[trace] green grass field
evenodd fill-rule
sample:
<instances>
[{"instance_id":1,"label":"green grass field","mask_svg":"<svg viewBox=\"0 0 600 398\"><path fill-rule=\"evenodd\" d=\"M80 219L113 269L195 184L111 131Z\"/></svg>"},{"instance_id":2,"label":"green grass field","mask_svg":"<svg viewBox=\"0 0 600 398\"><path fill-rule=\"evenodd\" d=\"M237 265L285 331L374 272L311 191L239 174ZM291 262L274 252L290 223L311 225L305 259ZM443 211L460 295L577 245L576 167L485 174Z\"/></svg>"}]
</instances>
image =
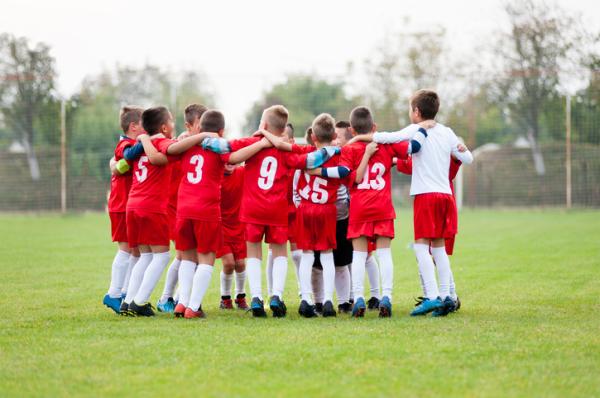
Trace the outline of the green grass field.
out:
<instances>
[{"instance_id":1,"label":"green grass field","mask_svg":"<svg viewBox=\"0 0 600 398\"><path fill-rule=\"evenodd\" d=\"M600 212L524 211L462 211L460 232L452 265L463 309L444 319L412 318L407 315L420 289L415 259L408 247L412 233L411 214L405 209L399 211L394 251L395 275L394 318L380 320L375 313L368 313L365 319L299 319L294 274L290 266L286 301L291 314L285 319L255 319L241 312L224 312L218 309L218 272L214 275L204 306L209 318L197 321L175 320L162 314L152 319L118 317L100 304L107 287L115 247L109 240L108 217L102 214L59 216L0 215L1 258L0 396L110 396L114 397L143 396L247 397L254 396L300 397L459 396L600 396Z\"/></svg>"}]
</instances>

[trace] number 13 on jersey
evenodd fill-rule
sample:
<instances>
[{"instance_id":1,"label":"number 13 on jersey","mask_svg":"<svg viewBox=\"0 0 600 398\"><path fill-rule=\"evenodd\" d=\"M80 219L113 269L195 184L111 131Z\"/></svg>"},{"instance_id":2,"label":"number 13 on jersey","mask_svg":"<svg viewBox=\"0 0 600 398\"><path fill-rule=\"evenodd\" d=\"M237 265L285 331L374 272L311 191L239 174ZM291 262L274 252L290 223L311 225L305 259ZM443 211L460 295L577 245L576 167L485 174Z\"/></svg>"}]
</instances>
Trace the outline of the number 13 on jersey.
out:
<instances>
[{"instance_id":1,"label":"number 13 on jersey","mask_svg":"<svg viewBox=\"0 0 600 398\"><path fill-rule=\"evenodd\" d=\"M375 162L371 167L367 167L362 181L357 187L357 189L365 190L369 189L378 190L383 190L385 186L385 180L382 178L386 170L385 166L379 162ZM375 175L373 179L370 178L371 173Z\"/></svg>"}]
</instances>

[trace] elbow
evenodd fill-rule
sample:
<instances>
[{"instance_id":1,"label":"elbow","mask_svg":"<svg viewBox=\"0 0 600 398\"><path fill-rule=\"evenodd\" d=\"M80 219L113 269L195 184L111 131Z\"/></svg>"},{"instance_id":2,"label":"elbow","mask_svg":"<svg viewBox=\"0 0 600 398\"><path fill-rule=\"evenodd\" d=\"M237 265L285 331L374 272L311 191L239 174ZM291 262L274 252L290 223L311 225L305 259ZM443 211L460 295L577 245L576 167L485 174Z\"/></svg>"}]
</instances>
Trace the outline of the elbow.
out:
<instances>
[{"instance_id":1,"label":"elbow","mask_svg":"<svg viewBox=\"0 0 600 398\"><path fill-rule=\"evenodd\" d=\"M413 154L417 153L419 152L421 148L421 144L416 140L415 141L414 139L410 141L410 149L411 147L410 153Z\"/></svg>"}]
</instances>

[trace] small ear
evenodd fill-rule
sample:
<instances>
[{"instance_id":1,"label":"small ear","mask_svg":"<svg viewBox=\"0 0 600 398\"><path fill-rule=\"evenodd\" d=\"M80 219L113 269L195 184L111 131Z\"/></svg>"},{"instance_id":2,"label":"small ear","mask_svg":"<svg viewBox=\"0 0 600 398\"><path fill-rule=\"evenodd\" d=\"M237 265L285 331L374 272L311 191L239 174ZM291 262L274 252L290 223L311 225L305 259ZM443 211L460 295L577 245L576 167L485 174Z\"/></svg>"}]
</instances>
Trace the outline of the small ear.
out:
<instances>
[{"instance_id":1,"label":"small ear","mask_svg":"<svg viewBox=\"0 0 600 398\"><path fill-rule=\"evenodd\" d=\"M377 130L377 124L375 123L374 122L371 130L371 132L376 132Z\"/></svg>"}]
</instances>

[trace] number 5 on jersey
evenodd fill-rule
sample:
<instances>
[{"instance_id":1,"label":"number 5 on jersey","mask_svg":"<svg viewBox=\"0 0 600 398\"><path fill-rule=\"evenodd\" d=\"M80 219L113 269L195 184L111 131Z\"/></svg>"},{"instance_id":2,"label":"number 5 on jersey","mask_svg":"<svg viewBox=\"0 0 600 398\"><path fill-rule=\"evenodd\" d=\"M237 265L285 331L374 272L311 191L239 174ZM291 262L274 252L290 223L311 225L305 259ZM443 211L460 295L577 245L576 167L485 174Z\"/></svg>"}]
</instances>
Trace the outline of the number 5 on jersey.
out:
<instances>
[{"instance_id":1,"label":"number 5 on jersey","mask_svg":"<svg viewBox=\"0 0 600 398\"><path fill-rule=\"evenodd\" d=\"M145 164L149 161L147 156L141 156L139 159L137 166L138 166L138 170L135 173L136 179L137 177L138 182L142 183L143 182L147 179L148 171L148 170Z\"/></svg>"}]
</instances>

